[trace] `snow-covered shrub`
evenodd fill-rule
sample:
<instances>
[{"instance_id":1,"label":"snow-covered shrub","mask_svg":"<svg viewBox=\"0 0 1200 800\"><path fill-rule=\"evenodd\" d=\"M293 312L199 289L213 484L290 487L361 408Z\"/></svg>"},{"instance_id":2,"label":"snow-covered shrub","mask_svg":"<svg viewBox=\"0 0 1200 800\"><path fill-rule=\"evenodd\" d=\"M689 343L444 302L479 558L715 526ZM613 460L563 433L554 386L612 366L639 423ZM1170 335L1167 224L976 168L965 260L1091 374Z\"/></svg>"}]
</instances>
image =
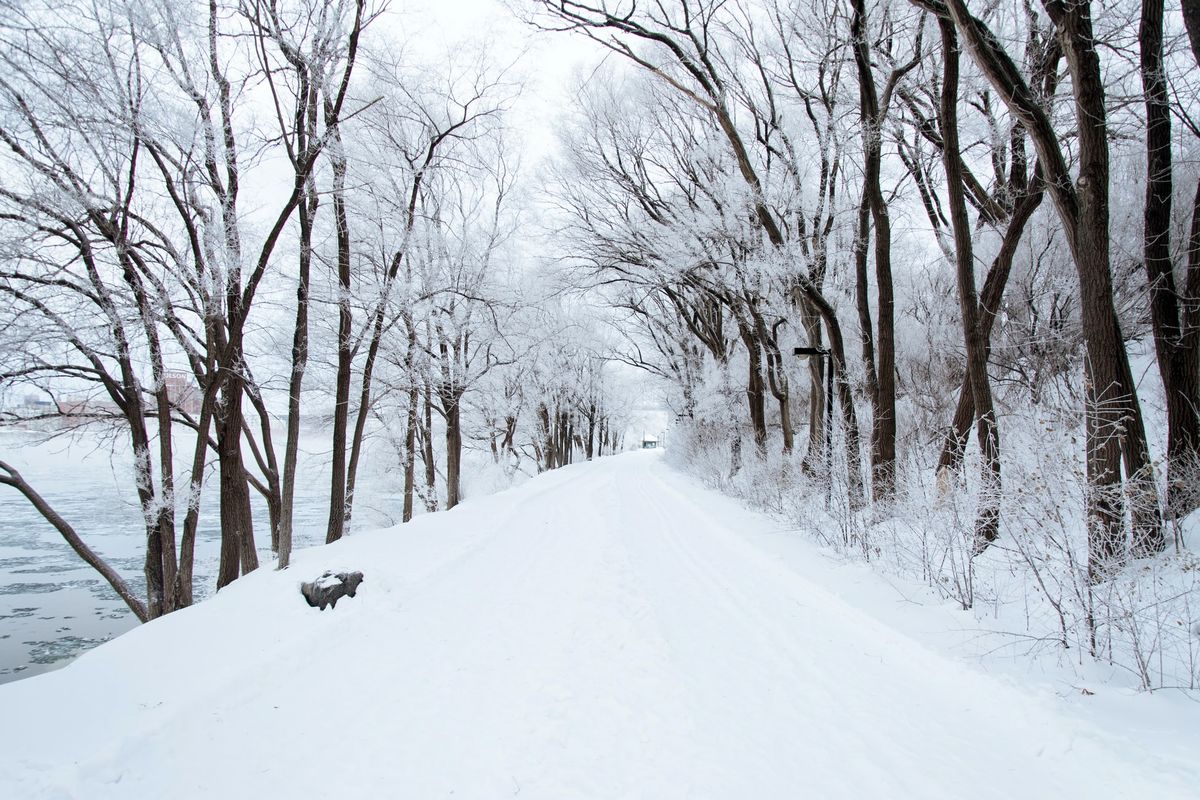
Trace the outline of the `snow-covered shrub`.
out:
<instances>
[{"instance_id":1,"label":"snow-covered shrub","mask_svg":"<svg viewBox=\"0 0 1200 800\"><path fill-rule=\"evenodd\" d=\"M1056 653L1065 664L1101 663L1129 676L1140 689L1200 686L1200 559L1182 545L1192 519L1168 527L1169 552L1122 567L1099 582L1089 572L1084 506L1086 478L1079 448L1079 420L1050 403L1005 430L1001 536L980 553L975 540L979 458L972 449L956 474L935 477L936 450L913 448L904 464L898 497L889 505L852 509L846 497L844 447L838 442L830 472L808 473L801 469L803 442L789 458L782 455L779 440L771 440L766 457L757 457L748 431L742 432L740 468L733 469L734 432L711 425L690 425L677 432L670 459L708 484L777 516L795 530L846 557L870 561L880 572L918 579L977 619L1001 646L1015 646L1030 654Z\"/></svg>"}]
</instances>

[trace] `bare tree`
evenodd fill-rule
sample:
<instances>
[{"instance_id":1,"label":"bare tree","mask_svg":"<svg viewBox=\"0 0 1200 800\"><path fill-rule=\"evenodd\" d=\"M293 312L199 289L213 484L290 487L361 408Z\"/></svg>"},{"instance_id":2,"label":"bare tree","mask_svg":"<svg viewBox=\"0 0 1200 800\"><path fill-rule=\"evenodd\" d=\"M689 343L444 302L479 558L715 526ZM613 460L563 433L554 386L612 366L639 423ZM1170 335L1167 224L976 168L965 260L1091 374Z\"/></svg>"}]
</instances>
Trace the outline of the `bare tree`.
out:
<instances>
[{"instance_id":1,"label":"bare tree","mask_svg":"<svg viewBox=\"0 0 1200 800\"><path fill-rule=\"evenodd\" d=\"M1171 251L1171 212L1174 187L1172 172L1171 115L1163 48L1164 6L1162 0L1142 0L1139 35L1141 75L1146 115L1146 189L1143 219L1143 261L1149 286L1151 315L1158 366L1167 399L1168 513L1179 517L1194 509L1195 493L1186 491L1186 481L1194 474L1200 452L1200 336L1189 330L1190 310L1197 298L1178 289ZM1140 555L1159 549L1153 536L1148 541L1136 544Z\"/></svg>"},{"instance_id":2,"label":"bare tree","mask_svg":"<svg viewBox=\"0 0 1200 800\"><path fill-rule=\"evenodd\" d=\"M884 196L881 175L883 132L892 97L898 84L922 59L922 28L918 25L912 59L890 69L882 93L878 90L872 66L872 53L865 0L852 0L851 36L858 77L864 172L855 250L858 301L869 387L872 395L872 491L876 502L894 497L896 478L896 398L894 293L891 260L892 233L887 201ZM874 235L874 259L877 295L877 332L872 340L867 295L867 238L872 231ZM867 227L868 211L872 229Z\"/></svg>"},{"instance_id":3,"label":"bare tree","mask_svg":"<svg viewBox=\"0 0 1200 800\"><path fill-rule=\"evenodd\" d=\"M327 542L342 537L353 507L354 491L372 403L376 365L387 334L398 320L409 330L419 330L419 323L411 315L412 308L395 307L396 302L412 303L412 296L396 298L396 287L406 275L411 235L419 220L422 197L430 191L428 182L456 147L469 147L475 138L486 136L502 112L512 88L502 69L497 71L487 59L462 68L452 65L442 85L404 84L398 64L376 59L373 68L377 88L386 99L364 117L366 139L376 148L372 156L380 189L375 195L376 208L393 215L397 224L389 243L369 249L378 281L364 309L363 320L355 346L350 346L353 325L348 304L339 305L339 386L347 387L354 354L361 351L357 408L349 435L344 435L351 422L347 396L339 392L334 407L346 410L345 419L335 410L334 468ZM349 297L347 266L339 261L340 296ZM338 251L348 255L349 240ZM431 457L426 469L433 470Z\"/></svg>"},{"instance_id":4,"label":"bare tree","mask_svg":"<svg viewBox=\"0 0 1200 800\"><path fill-rule=\"evenodd\" d=\"M788 239L766 199L764 183L731 108L728 75L720 69L725 62L717 53L718 18L723 2L681 2L674 12L661 5L649 10L619 11L604 3L594 6L562 0L543 0L538 4L547 16L545 27L578 32L638 65L664 83L704 113L723 140L746 187L754 218L771 246L786 253ZM845 344L835 309L807 274L798 271L793 275L797 290L814 306L826 326L836 377L838 403L847 437L849 491L854 503L860 502L862 483L859 467L857 422L846 369ZM634 44L645 45L647 50L638 49Z\"/></svg>"},{"instance_id":5,"label":"bare tree","mask_svg":"<svg viewBox=\"0 0 1200 800\"><path fill-rule=\"evenodd\" d=\"M950 17L980 70L1030 134L1046 174L1046 184L1064 228L1079 277L1082 320L1087 349L1087 452L1090 570L1097 579L1109 573L1123 556L1121 477L1122 456L1131 488L1135 552L1153 552L1164 545L1144 427L1129 363L1114 306L1109 254L1109 165L1104 87L1094 40L1089 2L1062 3L1049 0L1044 4L1060 35L1072 79L1079 167L1074 181L1049 117L995 35L958 0L950 0L943 9L932 5L936 12Z\"/></svg>"},{"instance_id":6,"label":"bare tree","mask_svg":"<svg viewBox=\"0 0 1200 800\"><path fill-rule=\"evenodd\" d=\"M939 18L939 27L942 45L943 75L939 112L943 161L946 175L951 227L954 235L956 273L967 357L967 380L975 409L980 450L982 454L981 499L975 531L977 552L996 539L999 534L1001 481L999 433L987 368L988 346L981 318L982 312L975 285L972 239L965 195L962 158L958 127L959 63L958 42L953 23L949 19Z\"/></svg>"},{"instance_id":7,"label":"bare tree","mask_svg":"<svg viewBox=\"0 0 1200 800\"><path fill-rule=\"evenodd\" d=\"M293 539L294 494L297 466L302 386L308 358L308 318L313 250L313 232L320 199L315 176L318 156L327 153L332 166L335 225L337 233L339 282L349 281L349 235L345 218L345 163L340 128L363 31L375 16L362 0L305 4L296 8L264 0L254 0L241 8L255 34L256 53L273 102L280 139L300 192L296 210L299 223L297 297L293 337L284 463L279 483L278 520L272 535L280 569L288 567ZM339 313L348 328L348 311L339 307ZM264 440L269 434L268 418L264 415ZM274 446L263 449L273 457Z\"/></svg>"}]
</instances>

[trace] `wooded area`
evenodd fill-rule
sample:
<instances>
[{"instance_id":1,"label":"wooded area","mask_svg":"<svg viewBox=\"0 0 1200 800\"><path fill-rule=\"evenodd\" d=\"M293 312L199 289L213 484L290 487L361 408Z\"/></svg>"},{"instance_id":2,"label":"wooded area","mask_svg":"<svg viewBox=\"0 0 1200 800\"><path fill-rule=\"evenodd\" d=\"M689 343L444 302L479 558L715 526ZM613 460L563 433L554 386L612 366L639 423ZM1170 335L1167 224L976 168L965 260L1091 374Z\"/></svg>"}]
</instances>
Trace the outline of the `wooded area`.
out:
<instances>
[{"instance_id":1,"label":"wooded area","mask_svg":"<svg viewBox=\"0 0 1200 800\"><path fill-rule=\"evenodd\" d=\"M195 533L203 501L219 505L222 536L218 588L259 567L256 537L269 536L281 569L290 561L301 419L329 414L323 429L332 462L326 542L348 531L363 452L386 440L403 475L403 518L459 503L463 446L483 447L509 472L549 469L618 449L624 428L601 377L602 361L589 330L522 268L513 239L527 212L517 200L517 159L505 115L519 87L501 62L470 54L431 66L395 60L386 31L368 42L384 10L362 0L222 3L9 4L3 12L0 135L6 181L0 192L3 245L4 386L37 400L6 411L7 422L112 428L135 456L135 483L145 524L145 608L106 564L103 573L143 620L192 604ZM254 531L252 492L269 508L270 531ZM39 503L36 490L8 466L2 479ZM47 520L68 526L42 499ZM191 468L179 473L181 448Z\"/></svg>"}]
</instances>

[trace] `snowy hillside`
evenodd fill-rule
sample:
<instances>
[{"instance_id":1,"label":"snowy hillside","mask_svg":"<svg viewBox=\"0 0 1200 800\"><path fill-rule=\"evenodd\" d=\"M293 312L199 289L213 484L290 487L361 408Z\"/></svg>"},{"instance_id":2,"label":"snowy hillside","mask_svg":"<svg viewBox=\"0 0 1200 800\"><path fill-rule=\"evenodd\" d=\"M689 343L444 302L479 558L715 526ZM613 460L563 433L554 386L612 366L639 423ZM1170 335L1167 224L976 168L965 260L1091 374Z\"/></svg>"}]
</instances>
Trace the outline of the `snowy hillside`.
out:
<instances>
[{"instance_id":1,"label":"snowy hillside","mask_svg":"<svg viewBox=\"0 0 1200 800\"><path fill-rule=\"evenodd\" d=\"M781 798L785 797L1038 798L1195 797L1200 781L1200 707L1180 696L1080 692L1055 675L1019 680L949 644L958 616L944 607L917 609L863 568L836 564L810 545L675 472L655 453L635 453L555 470L516 489L390 529L299 552L288 572L258 571L199 605L146 624L53 673L0 687L0 797L9 798L434 798ZM296 587L327 569L364 571L358 596L322 613L305 605ZM903 606L905 633L890 621Z\"/></svg>"}]
</instances>

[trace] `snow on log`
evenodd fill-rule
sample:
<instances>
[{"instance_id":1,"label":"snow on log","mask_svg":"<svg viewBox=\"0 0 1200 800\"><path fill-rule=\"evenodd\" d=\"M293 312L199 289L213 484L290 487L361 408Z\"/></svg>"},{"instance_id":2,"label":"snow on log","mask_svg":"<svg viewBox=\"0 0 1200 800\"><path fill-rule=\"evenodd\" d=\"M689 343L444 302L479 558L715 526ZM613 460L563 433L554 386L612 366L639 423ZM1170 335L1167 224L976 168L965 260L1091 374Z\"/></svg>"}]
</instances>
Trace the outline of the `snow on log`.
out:
<instances>
[{"instance_id":1,"label":"snow on log","mask_svg":"<svg viewBox=\"0 0 1200 800\"><path fill-rule=\"evenodd\" d=\"M355 597L357 589L364 579L362 572L336 573L327 571L313 581L300 584L301 592L310 607L318 607L323 611L327 605L335 609L337 600L344 596Z\"/></svg>"}]
</instances>

